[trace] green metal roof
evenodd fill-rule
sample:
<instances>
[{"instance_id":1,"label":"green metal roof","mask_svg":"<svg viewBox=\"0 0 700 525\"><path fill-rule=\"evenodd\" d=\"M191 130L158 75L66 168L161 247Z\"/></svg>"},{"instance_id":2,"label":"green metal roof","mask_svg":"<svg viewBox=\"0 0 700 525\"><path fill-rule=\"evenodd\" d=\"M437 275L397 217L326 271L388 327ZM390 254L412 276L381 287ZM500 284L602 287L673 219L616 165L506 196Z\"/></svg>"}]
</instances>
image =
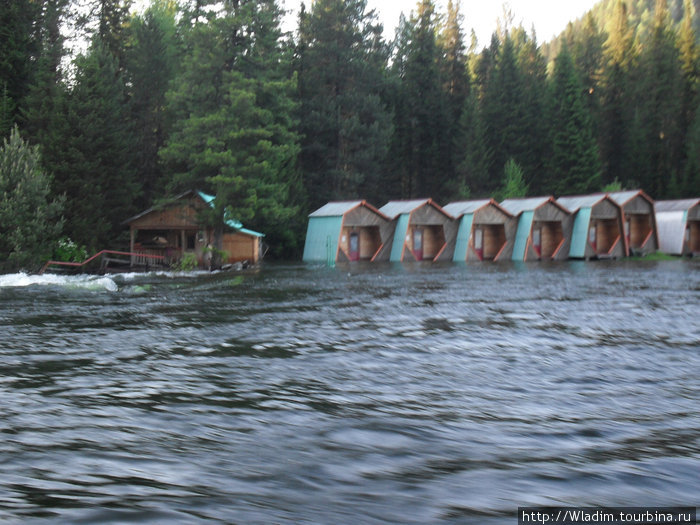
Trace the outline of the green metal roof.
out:
<instances>
[{"instance_id":1,"label":"green metal roof","mask_svg":"<svg viewBox=\"0 0 700 525\"><path fill-rule=\"evenodd\" d=\"M231 218L226 211L224 214L224 220L225 224L233 229L237 230L242 233L258 237L264 237L265 235L261 233L257 232L244 228L242 223L239 221ZM204 202L213 208L216 197L197 190L197 193Z\"/></svg>"}]
</instances>

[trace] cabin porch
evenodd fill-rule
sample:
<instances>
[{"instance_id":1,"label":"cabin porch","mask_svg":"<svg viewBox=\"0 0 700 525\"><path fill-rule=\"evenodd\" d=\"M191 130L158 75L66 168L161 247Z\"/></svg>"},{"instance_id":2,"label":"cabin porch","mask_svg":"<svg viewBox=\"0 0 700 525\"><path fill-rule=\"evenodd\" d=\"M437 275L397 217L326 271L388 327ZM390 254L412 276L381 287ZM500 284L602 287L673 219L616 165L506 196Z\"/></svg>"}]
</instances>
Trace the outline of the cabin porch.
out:
<instances>
[{"instance_id":1,"label":"cabin porch","mask_svg":"<svg viewBox=\"0 0 700 525\"><path fill-rule=\"evenodd\" d=\"M131 252L150 255L159 255L164 257L164 263L169 265L180 261L186 253L192 253L196 255L199 264L203 259L204 250L207 244L205 233L195 228L179 229L131 229ZM131 257L133 265L141 265L146 263L146 259L137 255Z\"/></svg>"}]
</instances>

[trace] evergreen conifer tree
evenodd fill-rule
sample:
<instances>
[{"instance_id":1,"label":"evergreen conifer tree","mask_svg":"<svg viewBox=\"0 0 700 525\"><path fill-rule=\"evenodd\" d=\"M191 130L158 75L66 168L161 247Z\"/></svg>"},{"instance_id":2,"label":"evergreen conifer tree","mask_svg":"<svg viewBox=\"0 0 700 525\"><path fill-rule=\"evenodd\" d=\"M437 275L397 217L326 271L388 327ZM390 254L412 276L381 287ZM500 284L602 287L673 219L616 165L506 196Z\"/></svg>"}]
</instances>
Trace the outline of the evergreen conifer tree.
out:
<instances>
[{"instance_id":1,"label":"evergreen conifer tree","mask_svg":"<svg viewBox=\"0 0 700 525\"><path fill-rule=\"evenodd\" d=\"M377 193L384 184L383 175L391 131L391 121L384 99L388 50L381 37L382 27L378 24L374 11L368 11L366 0L318 0L312 4L311 13L303 13L298 35L303 43L303 56L299 57L299 93L302 106L300 128L303 137L302 142L301 163L310 206L313 209L330 200L356 199L364 192Z\"/></svg>"},{"instance_id":2,"label":"evergreen conifer tree","mask_svg":"<svg viewBox=\"0 0 700 525\"><path fill-rule=\"evenodd\" d=\"M32 147L22 140L16 125L0 147L0 268L7 271L16 269L37 270L45 260L49 258L62 227L61 211L62 203L60 199L51 199L51 177L44 172L41 163L38 147Z\"/></svg>"},{"instance_id":3,"label":"evergreen conifer tree","mask_svg":"<svg viewBox=\"0 0 700 525\"><path fill-rule=\"evenodd\" d=\"M597 146L593 133L590 116L586 109L584 100L585 91L576 73L573 60L565 43L556 59L552 82L551 135L552 154L547 164L548 180L540 189L543 193L560 195L569 194L581 194L598 190L601 186L600 163Z\"/></svg>"},{"instance_id":4,"label":"evergreen conifer tree","mask_svg":"<svg viewBox=\"0 0 700 525\"><path fill-rule=\"evenodd\" d=\"M214 215L208 219L216 226L222 225L224 217L235 218L266 233L268 241L274 249L284 249L284 243L292 243L296 237L292 232L297 212L294 201L298 198L298 173L296 161L299 150L295 116L297 109L294 97L296 85L284 63L279 26L280 12L274 1L250 1L228 4L221 15L205 23L196 22L186 43L190 50L168 96L174 122L167 143L159 153L170 179L169 188L174 192L197 188L216 195Z\"/></svg>"}]
</instances>

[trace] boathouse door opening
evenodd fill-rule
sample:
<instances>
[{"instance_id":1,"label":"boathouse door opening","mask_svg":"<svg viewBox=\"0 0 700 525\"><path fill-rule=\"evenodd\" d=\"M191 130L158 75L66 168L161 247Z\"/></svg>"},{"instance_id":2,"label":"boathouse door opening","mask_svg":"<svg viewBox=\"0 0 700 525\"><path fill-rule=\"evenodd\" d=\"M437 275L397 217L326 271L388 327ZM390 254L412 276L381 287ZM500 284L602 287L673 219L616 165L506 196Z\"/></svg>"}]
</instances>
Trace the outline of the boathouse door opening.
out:
<instances>
[{"instance_id":1,"label":"boathouse door opening","mask_svg":"<svg viewBox=\"0 0 700 525\"><path fill-rule=\"evenodd\" d=\"M360 241L358 232L354 231L350 233L349 242L349 258L351 262L359 261L360 257Z\"/></svg>"},{"instance_id":2,"label":"boathouse door opening","mask_svg":"<svg viewBox=\"0 0 700 525\"><path fill-rule=\"evenodd\" d=\"M556 255L564 240L562 226L561 222L557 221L537 221L533 227L533 247L540 258L547 259L551 259Z\"/></svg>"},{"instance_id":3,"label":"boathouse door opening","mask_svg":"<svg viewBox=\"0 0 700 525\"><path fill-rule=\"evenodd\" d=\"M485 224L480 227L483 229L483 251L481 255L482 260L492 261L496 259L506 244L506 239L505 224Z\"/></svg>"},{"instance_id":4,"label":"boathouse door opening","mask_svg":"<svg viewBox=\"0 0 700 525\"><path fill-rule=\"evenodd\" d=\"M700 254L700 221L688 221L686 233L688 248L691 253L695 255Z\"/></svg>"},{"instance_id":5,"label":"boathouse door opening","mask_svg":"<svg viewBox=\"0 0 700 525\"><path fill-rule=\"evenodd\" d=\"M598 256L606 255L610 253L621 238L618 220L614 219L598 219L591 223L589 233L589 243L591 240L590 235L593 234L593 241L591 245Z\"/></svg>"},{"instance_id":6,"label":"boathouse door opening","mask_svg":"<svg viewBox=\"0 0 700 525\"><path fill-rule=\"evenodd\" d=\"M652 233L652 229L651 216L648 214L631 213L626 215L625 227L628 243L630 248L635 250L643 248Z\"/></svg>"}]
</instances>

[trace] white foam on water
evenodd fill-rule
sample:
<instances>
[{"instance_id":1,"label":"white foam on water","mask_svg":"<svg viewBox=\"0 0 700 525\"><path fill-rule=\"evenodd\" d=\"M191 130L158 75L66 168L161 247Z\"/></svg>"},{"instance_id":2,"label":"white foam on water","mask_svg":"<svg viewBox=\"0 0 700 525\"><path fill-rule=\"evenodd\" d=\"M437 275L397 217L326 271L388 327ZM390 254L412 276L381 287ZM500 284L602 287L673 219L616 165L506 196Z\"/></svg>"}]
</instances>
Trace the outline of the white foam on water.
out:
<instances>
[{"instance_id":1,"label":"white foam on water","mask_svg":"<svg viewBox=\"0 0 700 525\"><path fill-rule=\"evenodd\" d=\"M39 275L20 272L20 273L0 275L0 288L13 288L35 286L57 286L76 289L103 290L114 292L118 290L117 284L110 278L105 276L87 275L70 276L53 274L47 274Z\"/></svg>"}]
</instances>

